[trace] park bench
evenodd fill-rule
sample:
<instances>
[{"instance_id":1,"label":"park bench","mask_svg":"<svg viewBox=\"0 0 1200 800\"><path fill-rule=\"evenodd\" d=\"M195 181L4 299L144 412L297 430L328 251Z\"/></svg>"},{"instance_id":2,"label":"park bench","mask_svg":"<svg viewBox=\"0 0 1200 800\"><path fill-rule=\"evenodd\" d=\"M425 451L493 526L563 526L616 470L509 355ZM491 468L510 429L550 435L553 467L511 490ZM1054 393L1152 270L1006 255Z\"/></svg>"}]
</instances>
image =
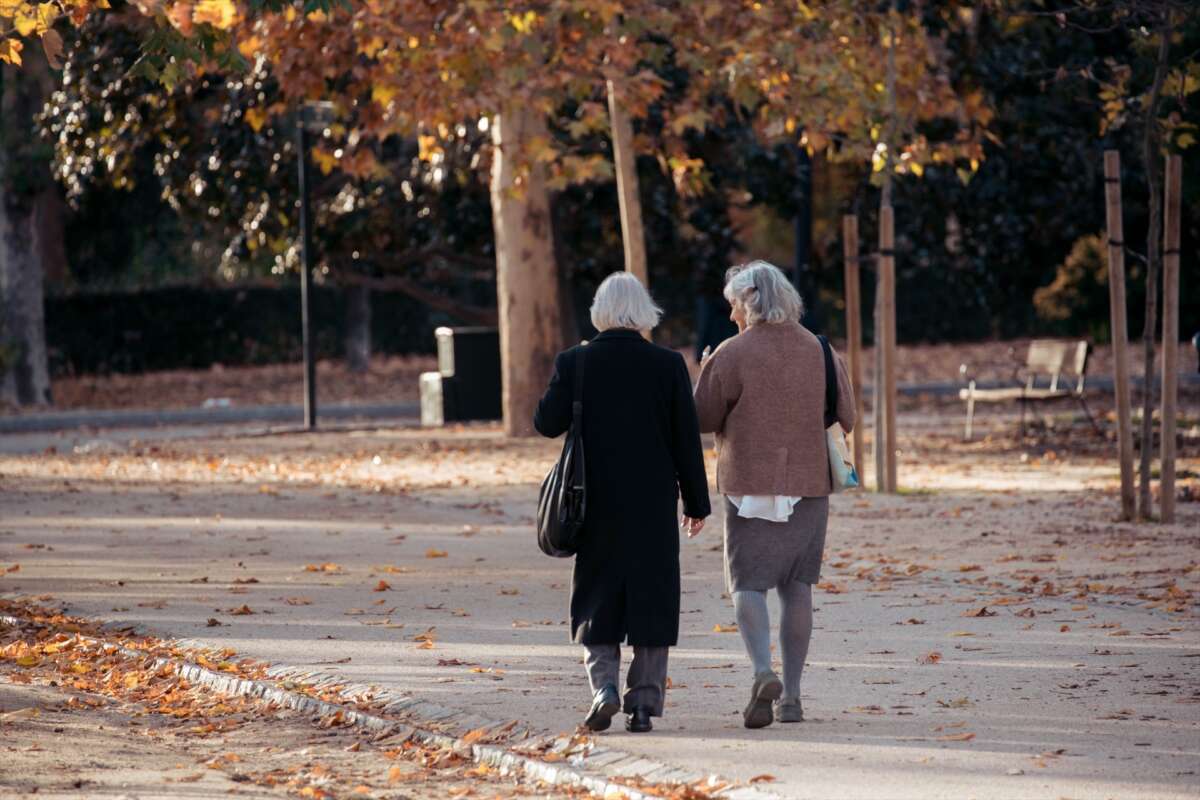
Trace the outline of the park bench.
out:
<instances>
[{"instance_id":1,"label":"park bench","mask_svg":"<svg viewBox=\"0 0 1200 800\"><path fill-rule=\"evenodd\" d=\"M1031 341L1024 363L1015 364L1012 380L1014 385L984 388L978 387L975 379L970 376L968 364L960 365L960 374L967 383L966 387L960 390L959 397L967 403L965 439L972 438L975 403L993 403L1017 401L1021 406L1020 437L1024 437L1026 410L1030 404L1062 400L1075 400L1084 412L1096 433L1101 434L1100 428L1087 406L1084 396L1085 377L1090 348L1088 341L1068 341L1043 339ZM1064 367L1068 367L1075 377L1073 386L1063 377ZM1038 379L1041 375L1049 378L1049 386L1038 386Z\"/></svg>"}]
</instances>

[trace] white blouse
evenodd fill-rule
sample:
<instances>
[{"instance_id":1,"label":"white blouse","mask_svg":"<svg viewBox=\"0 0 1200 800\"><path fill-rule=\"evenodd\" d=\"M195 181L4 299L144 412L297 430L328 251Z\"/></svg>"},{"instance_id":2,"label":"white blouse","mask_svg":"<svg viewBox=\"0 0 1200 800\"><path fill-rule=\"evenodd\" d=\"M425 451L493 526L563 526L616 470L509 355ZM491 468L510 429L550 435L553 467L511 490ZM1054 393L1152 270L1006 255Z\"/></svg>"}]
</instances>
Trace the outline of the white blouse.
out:
<instances>
[{"instance_id":1,"label":"white blouse","mask_svg":"<svg viewBox=\"0 0 1200 800\"><path fill-rule=\"evenodd\" d=\"M728 495L728 499L738 510L738 517L762 519L773 522L786 522L790 517L796 504L804 498L789 496L736 496Z\"/></svg>"}]
</instances>

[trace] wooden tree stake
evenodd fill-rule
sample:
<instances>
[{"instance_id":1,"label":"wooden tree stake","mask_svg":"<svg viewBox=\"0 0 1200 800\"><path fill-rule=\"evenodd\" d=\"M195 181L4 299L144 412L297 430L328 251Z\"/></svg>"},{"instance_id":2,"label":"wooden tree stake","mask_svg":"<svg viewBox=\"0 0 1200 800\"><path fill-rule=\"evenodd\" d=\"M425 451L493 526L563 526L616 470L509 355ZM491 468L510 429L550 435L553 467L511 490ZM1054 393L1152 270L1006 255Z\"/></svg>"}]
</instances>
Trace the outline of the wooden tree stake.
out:
<instances>
[{"instance_id":1,"label":"wooden tree stake","mask_svg":"<svg viewBox=\"0 0 1200 800\"><path fill-rule=\"evenodd\" d=\"M620 101L617 86L609 79L607 88L613 148L626 271L635 275L645 286L649 287L639 189L633 140L632 124Z\"/></svg>"},{"instance_id":2,"label":"wooden tree stake","mask_svg":"<svg viewBox=\"0 0 1200 800\"><path fill-rule=\"evenodd\" d=\"M891 205L881 207L879 236L880 246L879 262L880 272L882 338L882 386L877 386L877 392L883 395L884 425L882 440L884 447L884 472L882 490L891 493L897 490L896 437L896 323L895 300L894 213Z\"/></svg>"},{"instance_id":3,"label":"wooden tree stake","mask_svg":"<svg viewBox=\"0 0 1200 800\"><path fill-rule=\"evenodd\" d=\"M853 459L857 469L861 471L865 466L863 459L863 432L865 424L865 406L862 379L862 351L859 242L858 219L856 215L844 215L843 220L843 245L844 259L847 347L850 379L854 394L856 425L851 436Z\"/></svg>"},{"instance_id":4,"label":"wooden tree stake","mask_svg":"<svg viewBox=\"0 0 1200 800\"><path fill-rule=\"evenodd\" d=\"M1108 241L1108 279L1110 299L1111 339L1114 357L1115 385L1121 489L1121 515L1123 520L1133 520L1136 512L1133 467L1133 436L1131 420L1131 399L1127 336L1124 251L1120 167L1120 153L1110 149L1104 153L1104 163Z\"/></svg>"},{"instance_id":5,"label":"wooden tree stake","mask_svg":"<svg viewBox=\"0 0 1200 800\"><path fill-rule=\"evenodd\" d=\"M1160 501L1161 521L1165 523L1173 522L1175 517L1175 476L1179 322L1179 279L1182 164L1180 154L1167 156L1165 181L1164 226L1163 314L1162 324L1163 350L1162 364Z\"/></svg>"}]
</instances>

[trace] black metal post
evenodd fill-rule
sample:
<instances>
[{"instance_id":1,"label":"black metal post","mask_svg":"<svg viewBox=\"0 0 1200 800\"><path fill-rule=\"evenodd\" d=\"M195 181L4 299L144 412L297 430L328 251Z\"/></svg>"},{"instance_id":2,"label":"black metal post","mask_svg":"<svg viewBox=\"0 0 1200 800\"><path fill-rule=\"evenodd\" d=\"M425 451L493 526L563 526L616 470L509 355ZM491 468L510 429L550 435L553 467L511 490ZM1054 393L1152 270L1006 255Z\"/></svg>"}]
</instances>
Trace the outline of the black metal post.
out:
<instances>
[{"instance_id":1,"label":"black metal post","mask_svg":"<svg viewBox=\"0 0 1200 800\"><path fill-rule=\"evenodd\" d=\"M305 115L302 109L297 120L297 156L299 187L301 246L301 310L302 342L304 365L304 426L310 430L316 428L317 414L315 358L311 328L310 297L310 286L312 267L312 239L310 209L310 190L308 170L308 140Z\"/></svg>"},{"instance_id":2,"label":"black metal post","mask_svg":"<svg viewBox=\"0 0 1200 800\"><path fill-rule=\"evenodd\" d=\"M804 324L813 332L822 333L824 322L822 310L817 293L816 281L811 269L812 223L812 161L804 146L796 145L795 152L797 161L796 182L794 193L796 201L796 215L794 219L794 267L793 282L803 299L806 308Z\"/></svg>"}]
</instances>

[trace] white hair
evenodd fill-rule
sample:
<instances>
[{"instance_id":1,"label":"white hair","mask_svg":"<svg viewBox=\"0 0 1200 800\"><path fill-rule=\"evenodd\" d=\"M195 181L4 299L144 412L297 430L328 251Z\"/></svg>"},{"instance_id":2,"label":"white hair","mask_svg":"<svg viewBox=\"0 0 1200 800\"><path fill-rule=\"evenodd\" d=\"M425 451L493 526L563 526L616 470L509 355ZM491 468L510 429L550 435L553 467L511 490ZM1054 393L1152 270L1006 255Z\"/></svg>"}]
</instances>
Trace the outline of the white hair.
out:
<instances>
[{"instance_id":1,"label":"white hair","mask_svg":"<svg viewBox=\"0 0 1200 800\"><path fill-rule=\"evenodd\" d=\"M800 295L784 273L777 267L765 261L756 260L727 270L724 296L731 304L740 303L745 310L747 324L793 322L799 321L805 310Z\"/></svg>"},{"instance_id":2,"label":"white hair","mask_svg":"<svg viewBox=\"0 0 1200 800\"><path fill-rule=\"evenodd\" d=\"M597 289L590 311L592 324L599 331L615 329L651 330L658 324L663 312L654 302L638 278L629 272L619 271L608 276Z\"/></svg>"}]
</instances>

